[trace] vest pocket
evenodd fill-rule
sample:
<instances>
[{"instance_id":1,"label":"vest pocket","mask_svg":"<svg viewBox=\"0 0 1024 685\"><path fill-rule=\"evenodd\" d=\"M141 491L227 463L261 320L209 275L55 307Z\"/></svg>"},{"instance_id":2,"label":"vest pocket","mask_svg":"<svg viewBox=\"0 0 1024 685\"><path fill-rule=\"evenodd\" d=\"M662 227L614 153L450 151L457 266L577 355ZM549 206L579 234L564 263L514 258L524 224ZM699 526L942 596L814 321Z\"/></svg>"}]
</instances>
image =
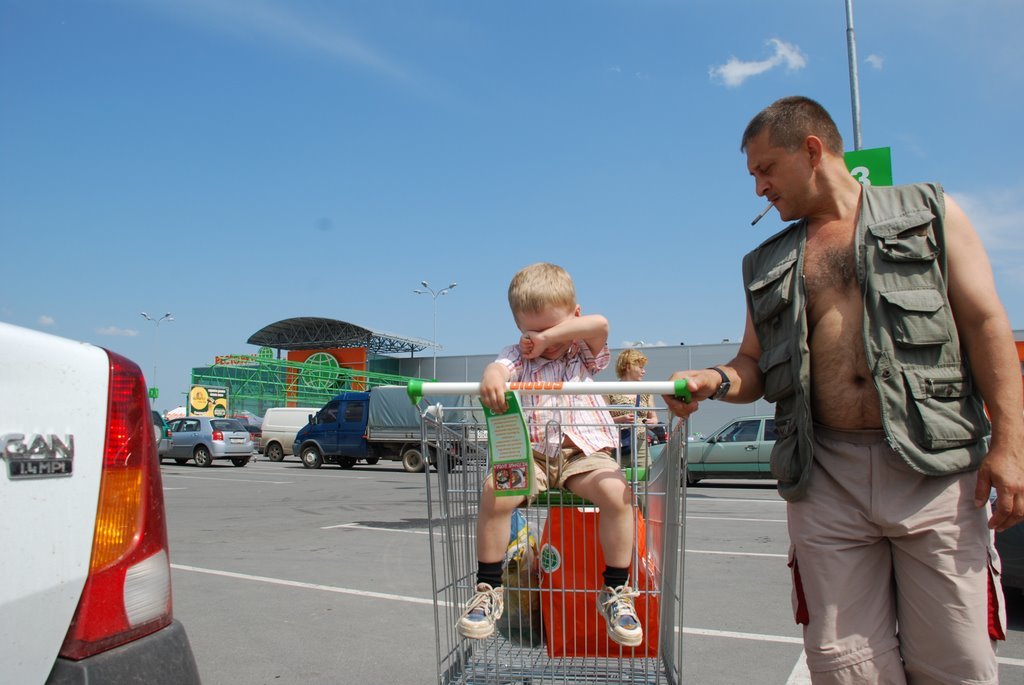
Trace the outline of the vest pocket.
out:
<instances>
[{"instance_id":1,"label":"vest pocket","mask_svg":"<svg viewBox=\"0 0 1024 685\"><path fill-rule=\"evenodd\" d=\"M798 482L803 474L805 465L800 456L797 444L797 434L793 433L785 437L779 436L772 450L770 460L770 469L773 477L785 484L794 484Z\"/></svg>"},{"instance_id":2,"label":"vest pocket","mask_svg":"<svg viewBox=\"0 0 1024 685\"><path fill-rule=\"evenodd\" d=\"M965 446L979 442L987 431L987 423L980 402L973 396L972 380L962 365L947 366L904 367L903 376L913 400L907 412L907 427L909 436L919 445L930 450L939 450Z\"/></svg>"},{"instance_id":3,"label":"vest pocket","mask_svg":"<svg viewBox=\"0 0 1024 685\"><path fill-rule=\"evenodd\" d=\"M933 261L938 253L938 248L931 223L935 219L931 209L922 209L893 219L869 226L868 230L877 240L877 246L885 260L902 262L913 261Z\"/></svg>"},{"instance_id":4,"label":"vest pocket","mask_svg":"<svg viewBox=\"0 0 1024 685\"><path fill-rule=\"evenodd\" d=\"M898 347L913 348L939 345L950 341L950 321L943 296L934 288L920 288L879 293L890 306L893 338Z\"/></svg>"},{"instance_id":5,"label":"vest pocket","mask_svg":"<svg viewBox=\"0 0 1024 685\"><path fill-rule=\"evenodd\" d=\"M774 402L794 394L793 369L790 363L791 357L791 343L788 341L763 352L759 361L759 367L763 375L763 394L765 401Z\"/></svg>"},{"instance_id":6,"label":"vest pocket","mask_svg":"<svg viewBox=\"0 0 1024 685\"><path fill-rule=\"evenodd\" d=\"M763 278L750 283L747 287L751 297L753 323L758 324L778 314L793 300L792 293L794 273L797 258L794 256L773 267Z\"/></svg>"}]
</instances>

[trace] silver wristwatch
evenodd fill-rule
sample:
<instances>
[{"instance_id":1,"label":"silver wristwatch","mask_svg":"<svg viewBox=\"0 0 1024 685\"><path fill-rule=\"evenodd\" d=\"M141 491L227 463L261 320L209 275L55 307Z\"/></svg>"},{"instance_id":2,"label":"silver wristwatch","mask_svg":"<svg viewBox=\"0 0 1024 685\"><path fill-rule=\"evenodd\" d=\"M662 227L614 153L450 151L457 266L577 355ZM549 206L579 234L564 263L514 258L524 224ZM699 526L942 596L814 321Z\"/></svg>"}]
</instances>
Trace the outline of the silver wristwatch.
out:
<instances>
[{"instance_id":1,"label":"silver wristwatch","mask_svg":"<svg viewBox=\"0 0 1024 685\"><path fill-rule=\"evenodd\" d=\"M721 377L721 383L715 392L708 398L712 400L721 400L728 392L731 386L731 382L727 374L719 367L709 367L709 369L717 372Z\"/></svg>"}]
</instances>

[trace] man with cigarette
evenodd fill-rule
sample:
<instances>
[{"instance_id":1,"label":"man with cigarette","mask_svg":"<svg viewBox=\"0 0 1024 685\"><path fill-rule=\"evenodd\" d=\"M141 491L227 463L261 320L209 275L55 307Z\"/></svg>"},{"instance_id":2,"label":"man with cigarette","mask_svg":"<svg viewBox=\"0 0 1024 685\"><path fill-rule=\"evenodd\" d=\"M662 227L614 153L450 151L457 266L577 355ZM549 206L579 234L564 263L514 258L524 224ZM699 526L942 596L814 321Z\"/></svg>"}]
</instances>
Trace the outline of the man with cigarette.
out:
<instances>
[{"instance_id":1,"label":"man with cigarette","mask_svg":"<svg viewBox=\"0 0 1024 685\"><path fill-rule=\"evenodd\" d=\"M988 258L965 213L936 184L863 188L845 169L842 140L831 117L816 101L788 96L763 109L748 125L741 142L757 195L765 197L790 224L742 260L747 302L746 329L736 358L718 367L676 373L672 379L687 378L693 399L689 404L666 396L668 408L682 418L697 410L699 399L747 403L761 397L776 404L777 441L772 454L772 472L787 503L794 617L803 627L808 666L814 683L997 683L995 641L1004 638L1005 617L992 534L1024 519L1024 420L1020 374L1009 322L997 295ZM990 511L989 490L997 495Z\"/></svg>"}]
</instances>

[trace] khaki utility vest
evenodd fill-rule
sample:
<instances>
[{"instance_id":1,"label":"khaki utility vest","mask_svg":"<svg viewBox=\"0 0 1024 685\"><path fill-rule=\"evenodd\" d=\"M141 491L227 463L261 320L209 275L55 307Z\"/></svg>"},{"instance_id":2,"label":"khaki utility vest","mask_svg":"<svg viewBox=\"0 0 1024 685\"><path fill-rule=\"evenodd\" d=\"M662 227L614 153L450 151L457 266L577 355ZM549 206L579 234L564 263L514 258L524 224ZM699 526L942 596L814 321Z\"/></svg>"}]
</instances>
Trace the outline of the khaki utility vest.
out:
<instances>
[{"instance_id":1,"label":"khaki utility vest","mask_svg":"<svg viewBox=\"0 0 1024 685\"><path fill-rule=\"evenodd\" d=\"M912 469L927 475L942 475L976 469L987 450L983 438L990 428L958 337L947 295L943 191L939 185L919 185L863 188L861 212L855 231L856 269L864 304L863 333L867 366L879 396L883 429L890 445ZM807 490L813 453L810 369L803 269L807 222L800 220L769 239L743 258L743 273L749 310L763 352L758 364L764 377L764 399L776 403L776 427L778 438L771 455L771 470L781 495L790 502L801 498Z\"/></svg>"}]
</instances>

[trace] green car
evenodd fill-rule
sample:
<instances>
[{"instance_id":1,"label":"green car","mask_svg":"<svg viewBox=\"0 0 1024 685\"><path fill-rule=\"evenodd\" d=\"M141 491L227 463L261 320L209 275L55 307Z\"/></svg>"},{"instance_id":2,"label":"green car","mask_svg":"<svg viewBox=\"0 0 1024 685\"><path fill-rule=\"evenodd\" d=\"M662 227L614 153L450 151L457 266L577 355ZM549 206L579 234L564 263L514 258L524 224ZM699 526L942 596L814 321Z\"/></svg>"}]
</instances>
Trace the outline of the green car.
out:
<instances>
[{"instance_id":1,"label":"green car","mask_svg":"<svg viewBox=\"0 0 1024 685\"><path fill-rule=\"evenodd\" d=\"M776 437L774 416L766 415L736 418L714 432L706 439L688 445L689 460L686 469L686 485L695 485L702 479L711 478L760 479L772 478L769 461Z\"/></svg>"}]
</instances>

